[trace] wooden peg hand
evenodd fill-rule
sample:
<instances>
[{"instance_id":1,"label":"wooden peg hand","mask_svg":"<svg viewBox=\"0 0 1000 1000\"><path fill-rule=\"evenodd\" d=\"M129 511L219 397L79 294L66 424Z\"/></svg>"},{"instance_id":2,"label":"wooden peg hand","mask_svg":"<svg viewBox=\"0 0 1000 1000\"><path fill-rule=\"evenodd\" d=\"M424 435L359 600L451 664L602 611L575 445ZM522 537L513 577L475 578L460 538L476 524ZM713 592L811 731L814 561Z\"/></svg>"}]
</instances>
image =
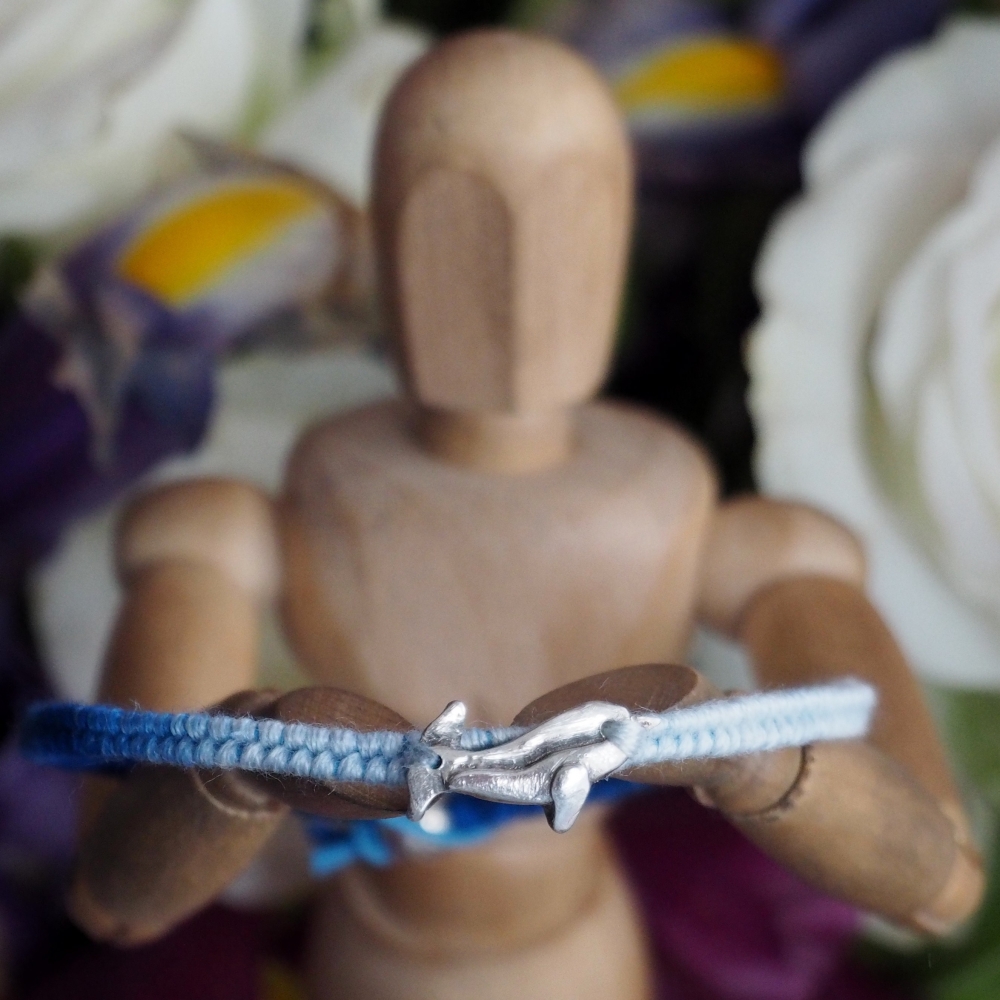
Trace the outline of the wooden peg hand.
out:
<instances>
[{"instance_id":1,"label":"wooden peg hand","mask_svg":"<svg viewBox=\"0 0 1000 1000\"><path fill-rule=\"evenodd\" d=\"M92 937L122 945L136 945L155 939L211 901L233 879L245 869L275 831L287 808L230 773L184 770L170 767L138 766L105 797L83 832L67 903L71 918ZM248 715L274 701L274 692L241 692L219 704L219 711Z\"/></svg>"},{"instance_id":2,"label":"wooden peg hand","mask_svg":"<svg viewBox=\"0 0 1000 1000\"><path fill-rule=\"evenodd\" d=\"M410 801L406 786L384 786L353 782L326 783L310 779L248 774L245 780L287 806L307 813L345 820L384 818L404 814ZM299 722L324 726L353 728L361 732L385 730L407 733L416 728L400 715L373 700L333 687L310 687L297 690L280 697L257 715L287 722Z\"/></svg>"},{"instance_id":3,"label":"wooden peg hand","mask_svg":"<svg viewBox=\"0 0 1000 1000\"><path fill-rule=\"evenodd\" d=\"M643 783L697 788L701 797L717 805L724 802L729 811L751 813L768 808L781 799L793 785L801 767L801 750L786 749L731 758L696 760L645 765L621 773L630 780ZM722 693L696 670L686 665L668 664L648 664L607 671L555 689L533 702L519 713L513 724L534 726L570 708L588 701L609 701L637 711L665 711L723 697Z\"/></svg>"},{"instance_id":4,"label":"wooden peg hand","mask_svg":"<svg viewBox=\"0 0 1000 1000\"><path fill-rule=\"evenodd\" d=\"M156 938L210 902L255 858L290 807L339 819L378 818L403 812L407 804L407 789L349 783L319 783L302 779L270 778L245 772L187 771L169 767L139 767L111 794L83 836L68 903L71 916L93 937L121 944L139 944ZM273 692L242 692L216 706L222 712L293 721L349 726L364 732L379 729L412 730L410 723L373 701L331 688L309 688L276 698Z\"/></svg>"},{"instance_id":5,"label":"wooden peg hand","mask_svg":"<svg viewBox=\"0 0 1000 1000\"><path fill-rule=\"evenodd\" d=\"M954 828L936 800L903 766L874 746L858 741L845 741L720 759L643 766L626 773L629 780L693 788L700 802L719 809L766 852L822 890L921 931L943 934L968 914L981 892L981 871L975 854L956 842ZM606 700L634 709L661 711L722 696L710 683L689 666L647 665L606 672L559 688L535 701L519 714L514 723L532 726L585 701Z\"/></svg>"},{"instance_id":6,"label":"wooden peg hand","mask_svg":"<svg viewBox=\"0 0 1000 1000\"><path fill-rule=\"evenodd\" d=\"M918 683L887 627L864 594L864 557L860 544L843 526L811 508L758 497L730 499L717 510L703 562L699 613L706 622L743 642L762 687L816 684L850 675L871 683L879 692L879 704L868 741L818 745L810 749L793 789L773 808L755 816L716 796L713 801L765 850L822 888L923 931L944 934L973 913L982 896L983 874L959 795Z\"/></svg>"}]
</instances>

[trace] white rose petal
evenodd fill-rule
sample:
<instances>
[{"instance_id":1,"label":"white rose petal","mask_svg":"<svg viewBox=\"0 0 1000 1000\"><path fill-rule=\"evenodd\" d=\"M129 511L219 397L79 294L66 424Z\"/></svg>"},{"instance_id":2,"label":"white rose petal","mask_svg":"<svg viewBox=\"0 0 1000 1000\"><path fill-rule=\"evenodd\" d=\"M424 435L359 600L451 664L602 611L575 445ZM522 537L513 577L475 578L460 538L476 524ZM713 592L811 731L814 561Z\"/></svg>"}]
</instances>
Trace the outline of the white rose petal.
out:
<instances>
[{"instance_id":1,"label":"white rose petal","mask_svg":"<svg viewBox=\"0 0 1000 1000\"><path fill-rule=\"evenodd\" d=\"M23 0L18 3L4 3L0 12L0 104L8 105L52 84L71 78L131 41L180 18L183 8L169 0Z\"/></svg>"},{"instance_id":2,"label":"white rose petal","mask_svg":"<svg viewBox=\"0 0 1000 1000\"><path fill-rule=\"evenodd\" d=\"M916 421L916 455L920 488L939 534L940 557L949 573L960 584L960 590L1000 613L1000 593L995 586L1000 576L1000 535L997 531L995 516L971 472L965 451L961 423L952 404L953 400L943 373L930 374L922 394Z\"/></svg>"},{"instance_id":3,"label":"white rose petal","mask_svg":"<svg viewBox=\"0 0 1000 1000\"><path fill-rule=\"evenodd\" d=\"M254 118L268 119L292 96L299 84L301 69L299 56L308 23L309 4L301 2L276 2L272 0L246 0L251 16L250 20L253 27L255 72L256 78L253 100L257 106L250 109Z\"/></svg>"},{"instance_id":4,"label":"white rose petal","mask_svg":"<svg viewBox=\"0 0 1000 1000\"><path fill-rule=\"evenodd\" d=\"M870 591L920 671L940 682L1000 685L1000 75L1000 21L960 20L931 43L888 60L839 104L809 143L806 192L773 226L756 275L764 311L750 343L751 403L758 429L757 471L762 487L774 494L813 503L840 518L862 535L870 554Z\"/></svg>"},{"instance_id":5,"label":"white rose petal","mask_svg":"<svg viewBox=\"0 0 1000 1000\"><path fill-rule=\"evenodd\" d=\"M979 154L1000 132L1000 105L996 84L996 55L1000 40L1000 24L994 20L959 18L946 27L934 44L916 47L887 58L863 82L836 105L809 144L803 159L808 188L813 189L836 180L846 169L888 149L899 146L971 156Z\"/></svg>"},{"instance_id":6,"label":"white rose petal","mask_svg":"<svg viewBox=\"0 0 1000 1000\"><path fill-rule=\"evenodd\" d=\"M235 138L256 119L286 100L297 79L307 0L131 0L40 0L32 4L17 4L0 18L0 231L45 236L82 228L126 205L170 169L178 130L189 130L217 138Z\"/></svg>"},{"instance_id":7,"label":"white rose petal","mask_svg":"<svg viewBox=\"0 0 1000 1000\"><path fill-rule=\"evenodd\" d=\"M162 26L117 51L87 71L39 90L0 113L0 176L7 177L30 169L41 160L72 154L75 148L97 139L106 120L108 103L116 92L127 86L135 76L160 54L170 39L170 26Z\"/></svg>"}]
</instances>

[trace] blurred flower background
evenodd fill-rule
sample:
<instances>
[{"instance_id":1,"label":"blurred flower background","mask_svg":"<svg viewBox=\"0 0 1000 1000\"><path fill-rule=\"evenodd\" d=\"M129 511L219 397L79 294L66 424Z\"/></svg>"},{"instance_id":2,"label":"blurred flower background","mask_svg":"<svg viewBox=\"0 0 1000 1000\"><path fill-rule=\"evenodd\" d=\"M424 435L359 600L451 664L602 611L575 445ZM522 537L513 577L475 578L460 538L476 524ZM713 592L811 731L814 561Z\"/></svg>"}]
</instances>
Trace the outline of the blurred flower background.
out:
<instances>
[{"instance_id":1,"label":"blurred flower background","mask_svg":"<svg viewBox=\"0 0 1000 1000\"><path fill-rule=\"evenodd\" d=\"M839 104L810 138L804 154L804 193L779 216L768 237L755 272L763 310L750 339L751 404L759 438L755 464L762 490L819 505L852 527L865 542L870 564L870 590L919 672L930 682L971 791L984 806L983 839L994 838L1000 786L1000 604L1000 385L997 366L1000 307L1000 83L1000 18L954 19L929 42L887 59ZM924 991L937 997L990 997L1000 991L1000 907L995 893L965 948L928 954L935 968L924 976Z\"/></svg>"},{"instance_id":2,"label":"blurred flower background","mask_svg":"<svg viewBox=\"0 0 1000 1000\"><path fill-rule=\"evenodd\" d=\"M811 501L852 525L871 552L873 596L935 692L989 843L1000 803L1000 700L981 689L1000 687L1000 441L995 409L1000 215L1000 14L992 4L921 0L352 0L0 0L0 741L0 997L294 998L295 943L303 890L302 841L291 828L282 842L284 883L262 865L215 907L159 944L124 954L89 944L63 920L59 899L73 844L73 779L26 765L9 741L20 707L41 694L89 698L118 596L109 558L112 523L126 495L155 480L209 473L237 475L274 490L286 451L303 425L320 414L395 393L374 297L366 212L371 147L381 103L396 78L437 36L478 24L504 23L550 33L576 47L603 71L627 119L636 148L638 207L631 265L608 393L649 405L682 422L711 449L728 493L755 488ZM717 818L674 795L628 804L613 829L647 915L666 999L691 1000L858 1000L929 995L945 1000L1000 996L1000 898L964 941L929 951L903 941L854 947L858 915L791 880ZM288 687L301 680L273 622L262 638L262 682ZM756 323L749 349L753 422L747 407L746 333ZM700 654L710 669L724 647L706 638ZM265 897L282 901L278 918L255 909ZM688 884L697 867L711 868L711 879Z\"/></svg>"}]
</instances>

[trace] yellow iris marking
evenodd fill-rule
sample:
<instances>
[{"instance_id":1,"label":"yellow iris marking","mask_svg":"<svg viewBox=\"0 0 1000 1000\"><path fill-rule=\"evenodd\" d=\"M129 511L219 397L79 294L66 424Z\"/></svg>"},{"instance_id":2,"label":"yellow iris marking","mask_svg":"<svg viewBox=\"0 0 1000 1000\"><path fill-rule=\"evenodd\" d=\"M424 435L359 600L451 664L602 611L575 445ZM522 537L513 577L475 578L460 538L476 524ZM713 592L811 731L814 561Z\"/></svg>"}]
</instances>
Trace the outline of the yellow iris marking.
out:
<instances>
[{"instance_id":1,"label":"yellow iris marking","mask_svg":"<svg viewBox=\"0 0 1000 1000\"><path fill-rule=\"evenodd\" d=\"M289 183L255 182L216 189L171 211L153 223L121 257L118 268L124 278L170 305L179 306L191 301L213 284L236 263L267 244L293 221L317 207L317 201L303 188Z\"/></svg>"},{"instance_id":2,"label":"yellow iris marking","mask_svg":"<svg viewBox=\"0 0 1000 1000\"><path fill-rule=\"evenodd\" d=\"M696 40L660 51L642 61L619 78L614 88L617 98L627 112L636 112L670 105L690 112L735 109L763 104L775 99L781 91L783 76L780 62L775 52L767 47L753 42L717 38Z\"/></svg>"}]
</instances>

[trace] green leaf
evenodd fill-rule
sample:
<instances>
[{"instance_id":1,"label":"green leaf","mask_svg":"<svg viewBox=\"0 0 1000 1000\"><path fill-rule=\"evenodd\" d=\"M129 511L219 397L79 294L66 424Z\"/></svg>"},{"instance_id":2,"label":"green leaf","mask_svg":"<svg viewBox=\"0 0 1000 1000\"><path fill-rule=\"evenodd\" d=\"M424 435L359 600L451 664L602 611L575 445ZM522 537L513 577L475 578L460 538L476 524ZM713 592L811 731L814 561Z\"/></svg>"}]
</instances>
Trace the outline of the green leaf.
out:
<instances>
[{"instance_id":1,"label":"green leaf","mask_svg":"<svg viewBox=\"0 0 1000 1000\"><path fill-rule=\"evenodd\" d=\"M977 959L932 982L926 990L926 994L930 1000L996 1000L1000 995L1000 944L995 949L982 955Z\"/></svg>"},{"instance_id":2,"label":"green leaf","mask_svg":"<svg viewBox=\"0 0 1000 1000\"><path fill-rule=\"evenodd\" d=\"M950 746L957 759L959 768L994 809L1000 813L1000 693L977 691L951 691L943 696L946 729Z\"/></svg>"}]
</instances>

